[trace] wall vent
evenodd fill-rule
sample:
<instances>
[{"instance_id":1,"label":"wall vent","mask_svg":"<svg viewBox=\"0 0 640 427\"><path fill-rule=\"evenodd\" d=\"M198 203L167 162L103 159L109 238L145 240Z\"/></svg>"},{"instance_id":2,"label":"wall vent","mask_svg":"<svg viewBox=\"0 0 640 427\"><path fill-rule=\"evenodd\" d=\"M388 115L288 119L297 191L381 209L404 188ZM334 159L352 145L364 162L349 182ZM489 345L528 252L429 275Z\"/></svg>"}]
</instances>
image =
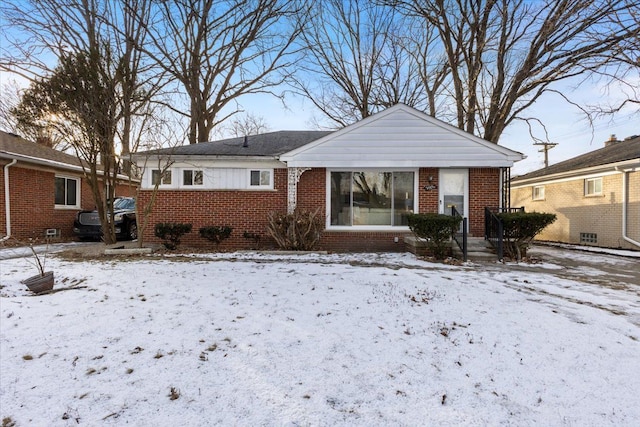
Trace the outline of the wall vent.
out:
<instances>
[{"instance_id":1,"label":"wall vent","mask_svg":"<svg viewBox=\"0 0 640 427\"><path fill-rule=\"evenodd\" d=\"M57 237L61 234L59 229L51 228L45 230L45 237Z\"/></svg>"}]
</instances>

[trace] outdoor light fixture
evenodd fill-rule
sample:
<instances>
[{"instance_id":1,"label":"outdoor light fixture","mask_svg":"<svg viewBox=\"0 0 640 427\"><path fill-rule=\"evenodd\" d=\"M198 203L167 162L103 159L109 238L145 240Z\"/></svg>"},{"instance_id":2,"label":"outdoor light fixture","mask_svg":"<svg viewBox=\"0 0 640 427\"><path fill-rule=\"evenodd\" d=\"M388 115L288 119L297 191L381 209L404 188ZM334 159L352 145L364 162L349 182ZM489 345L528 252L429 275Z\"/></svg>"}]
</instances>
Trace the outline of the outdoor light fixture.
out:
<instances>
[{"instance_id":1,"label":"outdoor light fixture","mask_svg":"<svg viewBox=\"0 0 640 427\"><path fill-rule=\"evenodd\" d=\"M429 184L424 186L423 188L425 191L429 191L437 189L437 185L433 184L432 185L433 177L434 176L429 176L428 178Z\"/></svg>"}]
</instances>

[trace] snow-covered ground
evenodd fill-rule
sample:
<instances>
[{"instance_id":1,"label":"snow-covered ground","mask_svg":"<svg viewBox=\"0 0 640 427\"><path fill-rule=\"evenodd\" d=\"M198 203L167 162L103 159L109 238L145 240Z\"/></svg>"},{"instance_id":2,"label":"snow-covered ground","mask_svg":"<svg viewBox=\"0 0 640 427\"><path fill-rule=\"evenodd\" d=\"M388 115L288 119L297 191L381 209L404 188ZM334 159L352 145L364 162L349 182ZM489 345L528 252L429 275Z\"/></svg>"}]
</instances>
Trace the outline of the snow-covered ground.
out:
<instances>
[{"instance_id":1,"label":"snow-covered ground","mask_svg":"<svg viewBox=\"0 0 640 427\"><path fill-rule=\"evenodd\" d=\"M633 277L622 274L609 285L610 273L598 275L600 266L628 272L638 267L638 259L586 253L566 257L590 257L583 273L589 280L578 278L579 268L567 271L555 249L541 249L539 264L468 264L457 266L422 261L408 254L375 254L282 256L251 253L215 254L129 260L69 261L49 256L46 264L56 273L56 288L75 288L37 297L19 283L36 272L29 258L0 259L0 414L4 422L19 426L96 425L271 426L511 425L640 426L640 286Z\"/></svg>"}]
</instances>

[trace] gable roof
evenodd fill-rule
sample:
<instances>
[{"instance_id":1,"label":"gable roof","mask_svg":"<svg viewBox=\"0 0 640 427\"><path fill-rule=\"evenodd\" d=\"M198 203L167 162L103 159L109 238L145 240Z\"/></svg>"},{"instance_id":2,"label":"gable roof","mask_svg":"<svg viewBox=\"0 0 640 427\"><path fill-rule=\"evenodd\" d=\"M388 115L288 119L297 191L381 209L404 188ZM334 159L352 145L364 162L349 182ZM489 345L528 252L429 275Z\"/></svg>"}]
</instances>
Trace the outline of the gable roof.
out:
<instances>
[{"instance_id":1,"label":"gable roof","mask_svg":"<svg viewBox=\"0 0 640 427\"><path fill-rule=\"evenodd\" d=\"M511 167L513 163L524 158L522 154L482 139L403 104L398 104L383 111L282 155L280 159L292 167L476 167Z\"/></svg>"},{"instance_id":2,"label":"gable roof","mask_svg":"<svg viewBox=\"0 0 640 427\"><path fill-rule=\"evenodd\" d=\"M15 159L30 163L45 165L66 169L81 170L81 164L77 157L34 142L28 141L17 135L9 133L0 130L0 158Z\"/></svg>"},{"instance_id":3,"label":"gable roof","mask_svg":"<svg viewBox=\"0 0 640 427\"><path fill-rule=\"evenodd\" d=\"M536 178L556 177L560 175L574 174L587 170L600 167L608 167L625 162L636 163L640 162L640 136L634 136L624 140L564 161L514 178L510 181L513 183L530 180Z\"/></svg>"},{"instance_id":4,"label":"gable roof","mask_svg":"<svg viewBox=\"0 0 640 427\"><path fill-rule=\"evenodd\" d=\"M329 131L277 131L247 137L245 142L245 137L239 137L209 142L200 143L136 153L133 157L139 157L150 155L193 156L219 156L242 157L270 157L275 158L284 153L305 145L332 132Z\"/></svg>"}]
</instances>

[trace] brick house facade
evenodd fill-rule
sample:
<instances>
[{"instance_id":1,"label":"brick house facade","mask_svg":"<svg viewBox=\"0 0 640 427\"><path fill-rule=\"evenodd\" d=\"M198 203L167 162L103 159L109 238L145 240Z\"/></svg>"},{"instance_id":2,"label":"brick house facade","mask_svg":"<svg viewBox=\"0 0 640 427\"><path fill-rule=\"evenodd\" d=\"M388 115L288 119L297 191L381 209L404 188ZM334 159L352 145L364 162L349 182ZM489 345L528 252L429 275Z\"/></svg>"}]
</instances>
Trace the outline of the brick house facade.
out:
<instances>
[{"instance_id":1,"label":"brick house facade","mask_svg":"<svg viewBox=\"0 0 640 427\"><path fill-rule=\"evenodd\" d=\"M94 209L95 205L89 186L83 174L78 158L47 147L27 141L12 134L0 132L0 238L6 237L10 228L11 237L21 239L43 237L46 230L55 229L57 237L64 240L73 237L73 222L78 212L83 209ZM74 204L66 205L56 204L56 178L77 184ZM122 180L115 193L121 196L131 196L135 194L137 186ZM10 208L8 223L7 219L7 194Z\"/></svg>"},{"instance_id":2,"label":"brick house facade","mask_svg":"<svg viewBox=\"0 0 640 427\"><path fill-rule=\"evenodd\" d=\"M555 213L558 219L537 236L538 240L612 248L640 250L640 137L632 137L620 142L613 138L607 142L605 147L531 173L512 179L511 202L513 206L524 206L527 211Z\"/></svg>"},{"instance_id":3,"label":"brick house facade","mask_svg":"<svg viewBox=\"0 0 640 427\"><path fill-rule=\"evenodd\" d=\"M213 247L212 243L199 236L198 230L204 226L229 226L233 228L232 236L221 243L220 250L271 248L276 244L266 233L268 214L273 211L285 213L295 208L319 212L325 225L319 248L332 251L405 251L404 237L412 233L401 219L404 212L446 212L448 203L443 188L459 187L461 207L469 221L470 232L478 237L484 234L484 206L500 206L503 169L512 166L522 155L482 140L406 106L398 105L336 132L286 131L140 153L133 157L139 166L166 164L167 177L158 166L146 167L137 197L139 213L151 201L155 190L155 202L144 230L139 230L145 242L160 243L153 235L154 224L161 222L180 222L193 224L192 232L181 238L184 245L199 247ZM451 171L457 184L442 182L450 179Z\"/></svg>"}]
</instances>

